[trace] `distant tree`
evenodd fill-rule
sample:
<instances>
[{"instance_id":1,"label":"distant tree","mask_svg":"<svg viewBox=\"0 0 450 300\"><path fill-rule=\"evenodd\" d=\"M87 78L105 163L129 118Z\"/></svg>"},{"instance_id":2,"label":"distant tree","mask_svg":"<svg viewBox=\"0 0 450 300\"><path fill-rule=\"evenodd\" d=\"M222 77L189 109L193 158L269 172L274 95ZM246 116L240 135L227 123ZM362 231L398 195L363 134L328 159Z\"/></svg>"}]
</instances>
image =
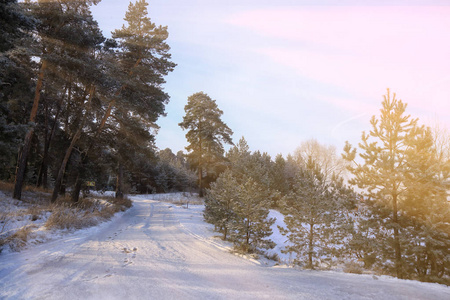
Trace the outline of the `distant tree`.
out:
<instances>
[{"instance_id":1,"label":"distant tree","mask_svg":"<svg viewBox=\"0 0 450 300\"><path fill-rule=\"evenodd\" d=\"M272 169L273 189L276 192L272 200L272 207L275 208L279 207L281 198L287 194L289 187L288 180L286 174L286 169L287 163L281 154L276 156Z\"/></svg>"},{"instance_id":2,"label":"distant tree","mask_svg":"<svg viewBox=\"0 0 450 300\"><path fill-rule=\"evenodd\" d=\"M195 175L192 171L188 169L188 166L185 162L184 156L179 153L176 156L171 149L167 148L158 152L158 160L156 164L157 173L155 176L155 181L157 189L163 192L178 191L190 191L195 185Z\"/></svg>"},{"instance_id":3,"label":"distant tree","mask_svg":"<svg viewBox=\"0 0 450 300\"><path fill-rule=\"evenodd\" d=\"M227 152L226 157L229 163L229 167L233 170L233 176L241 183L245 182L248 178L252 178L260 187L262 193L264 193L266 198L271 201L277 195L277 191L273 188L274 182L274 178L272 173L273 163L270 156L266 153L261 154L259 151L251 152L247 143L247 142L243 136L235 146L234 146Z\"/></svg>"},{"instance_id":4,"label":"distant tree","mask_svg":"<svg viewBox=\"0 0 450 300\"><path fill-rule=\"evenodd\" d=\"M183 120L179 125L183 130L188 130L186 137L190 145L185 148L189 151L188 159L191 166L197 169L199 189L199 195L203 197L203 180L204 174L212 171L214 167L223 162L224 148L222 143L232 144L231 136L233 132L221 119L223 112L218 107L215 100L212 100L206 93L201 92L191 95L188 99L188 103L185 107L186 114L183 118Z\"/></svg>"},{"instance_id":5,"label":"distant tree","mask_svg":"<svg viewBox=\"0 0 450 300\"><path fill-rule=\"evenodd\" d=\"M324 175L326 180L330 180L333 175L340 177L344 175L346 171L346 161L341 158L336 152L336 147L329 145L323 145L313 138L302 143L294 152L293 157L300 166L304 166L311 157L322 171Z\"/></svg>"},{"instance_id":6,"label":"distant tree","mask_svg":"<svg viewBox=\"0 0 450 300\"><path fill-rule=\"evenodd\" d=\"M434 147L436 151L437 158L443 162L450 160L450 130L437 122L432 126L431 131L433 137L433 141Z\"/></svg>"}]
</instances>

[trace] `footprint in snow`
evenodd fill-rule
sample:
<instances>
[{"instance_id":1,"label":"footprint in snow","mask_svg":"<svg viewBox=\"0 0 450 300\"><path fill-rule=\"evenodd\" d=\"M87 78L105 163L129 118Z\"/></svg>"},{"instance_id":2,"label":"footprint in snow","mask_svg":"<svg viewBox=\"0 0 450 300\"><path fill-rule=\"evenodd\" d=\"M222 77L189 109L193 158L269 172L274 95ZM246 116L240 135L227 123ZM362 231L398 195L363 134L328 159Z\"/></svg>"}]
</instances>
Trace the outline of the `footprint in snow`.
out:
<instances>
[{"instance_id":1,"label":"footprint in snow","mask_svg":"<svg viewBox=\"0 0 450 300\"><path fill-rule=\"evenodd\" d=\"M129 260L126 258L124 261L124 265L123 263L122 267L125 267L133 263L133 262Z\"/></svg>"}]
</instances>

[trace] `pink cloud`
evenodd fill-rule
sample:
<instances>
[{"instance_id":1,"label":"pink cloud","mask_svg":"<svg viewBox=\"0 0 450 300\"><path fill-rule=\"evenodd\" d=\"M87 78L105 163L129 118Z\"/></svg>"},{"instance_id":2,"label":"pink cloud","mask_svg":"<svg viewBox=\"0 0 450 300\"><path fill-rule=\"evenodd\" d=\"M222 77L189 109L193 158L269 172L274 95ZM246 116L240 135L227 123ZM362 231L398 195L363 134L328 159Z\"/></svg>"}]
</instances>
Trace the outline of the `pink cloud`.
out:
<instances>
[{"instance_id":1,"label":"pink cloud","mask_svg":"<svg viewBox=\"0 0 450 300\"><path fill-rule=\"evenodd\" d=\"M246 11L236 14L228 20L230 24L248 29L270 42L270 46L262 47L255 50L277 63L293 70L300 75L345 90L356 98L346 101L339 99L327 99L337 105L356 110L354 106L348 104L364 101L364 105L355 106L364 110L380 103L383 95L388 87L424 118L435 115L450 127L450 18L450 7L445 6L437 7L371 7L359 6L357 7L300 7L292 9Z\"/></svg>"}]
</instances>

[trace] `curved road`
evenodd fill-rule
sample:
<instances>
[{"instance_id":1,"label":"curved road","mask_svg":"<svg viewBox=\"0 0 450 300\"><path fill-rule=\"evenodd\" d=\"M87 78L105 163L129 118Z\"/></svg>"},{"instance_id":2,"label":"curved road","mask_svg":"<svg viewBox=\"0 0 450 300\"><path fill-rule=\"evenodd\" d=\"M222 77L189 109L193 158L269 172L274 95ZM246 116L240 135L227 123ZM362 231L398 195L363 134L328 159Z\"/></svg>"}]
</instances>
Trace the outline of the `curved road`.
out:
<instances>
[{"instance_id":1,"label":"curved road","mask_svg":"<svg viewBox=\"0 0 450 300\"><path fill-rule=\"evenodd\" d=\"M187 232L180 224L170 205L150 200L136 199L132 208L111 222L105 223L98 228L78 232L62 239L37 246L19 253L13 253L0 256L0 298L13 299L232 299L450 299L449 287L398 280L375 280L371 277L340 273L300 271L286 268L264 267L221 250Z\"/></svg>"}]
</instances>

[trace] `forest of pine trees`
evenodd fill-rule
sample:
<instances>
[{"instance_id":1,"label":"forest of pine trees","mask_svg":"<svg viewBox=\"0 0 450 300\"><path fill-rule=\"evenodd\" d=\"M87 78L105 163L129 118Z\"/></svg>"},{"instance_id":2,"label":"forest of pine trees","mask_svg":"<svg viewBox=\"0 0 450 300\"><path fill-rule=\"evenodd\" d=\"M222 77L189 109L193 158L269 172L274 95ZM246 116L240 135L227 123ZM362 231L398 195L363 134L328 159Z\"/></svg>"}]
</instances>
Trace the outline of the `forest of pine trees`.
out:
<instances>
[{"instance_id":1,"label":"forest of pine trees","mask_svg":"<svg viewBox=\"0 0 450 300\"><path fill-rule=\"evenodd\" d=\"M154 140L157 119L164 114L170 96L163 91L164 77L174 69L175 65L171 60L170 48L166 41L168 34L167 28L153 23L149 17L146 0L139 0L130 4L125 16L125 26L112 32L112 38L108 39L103 36L89 9L100 1L51 1L19 2L12 0L1 3L1 8L0 107L0 179L15 182L14 198L20 199L24 185L34 185L52 189L52 201L57 201L58 195L70 189L73 201L77 202L86 181L95 181L97 189L115 189L117 197L123 197L124 190L142 192L162 192L192 188L193 182L190 169L184 157L155 149Z\"/></svg>"},{"instance_id":2,"label":"forest of pine trees","mask_svg":"<svg viewBox=\"0 0 450 300\"><path fill-rule=\"evenodd\" d=\"M167 27L154 24L149 17L145 0L130 2L123 27L115 30L109 39L104 37L89 8L101 0L43 1L29 1L5 0L0 6L0 180L14 183L14 198L21 199L23 186L34 185L50 191L52 203L69 190L72 201L77 202L88 181L96 181L96 189L114 189L118 198L127 193L161 193L183 191L205 193L205 220L214 225L224 240L231 241L239 251L257 253L275 246L269 238L275 220L268 217L270 209L276 209L285 215L286 228L279 229L289 242L284 251L292 254L294 264L311 269L321 268L342 262L354 261L360 268L404 278L450 283L450 211L449 207L450 169L449 145L442 144L441 133L419 124L418 120L406 114L407 105L388 90L382 102L381 114L370 119L371 131L363 133L358 149L347 143L341 156L333 147L323 145L314 140L305 141L292 155L271 157L267 153L251 152L244 137L234 144L231 137L234 132L220 119L223 113L215 101L202 91L187 98L186 114L179 126L187 132L187 154L169 149L159 150L155 147L156 121L163 115L170 96L163 89L165 78L177 66L171 59ZM224 145L231 145L227 152Z\"/></svg>"}]
</instances>

